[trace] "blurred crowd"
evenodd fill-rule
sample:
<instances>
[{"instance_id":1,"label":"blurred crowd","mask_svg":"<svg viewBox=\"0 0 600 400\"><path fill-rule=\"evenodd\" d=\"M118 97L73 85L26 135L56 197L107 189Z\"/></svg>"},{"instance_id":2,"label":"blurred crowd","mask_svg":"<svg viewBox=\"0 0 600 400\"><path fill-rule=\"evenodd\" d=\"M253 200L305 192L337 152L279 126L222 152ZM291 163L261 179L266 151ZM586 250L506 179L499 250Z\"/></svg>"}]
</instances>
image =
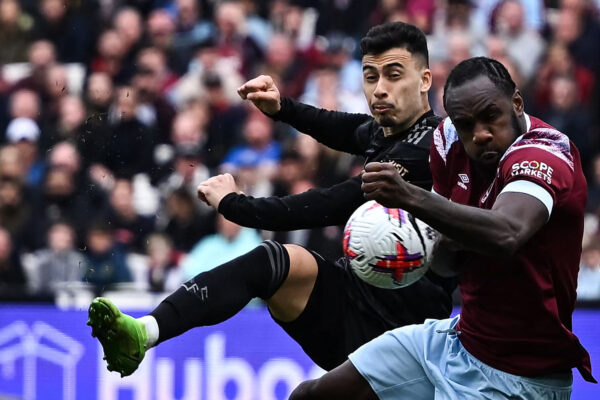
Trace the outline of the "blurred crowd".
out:
<instances>
[{"instance_id":1,"label":"blurred crowd","mask_svg":"<svg viewBox=\"0 0 600 400\"><path fill-rule=\"evenodd\" d=\"M272 75L282 94L325 109L369 113L362 91L362 74L358 41L372 25L399 20L413 23L427 33L434 84L429 97L437 115L445 115L441 100L444 82L451 68L466 57L485 55L498 59L507 67L525 97L526 110L570 136L580 150L589 184L589 198L580 285L581 299L600 299L600 29L599 0L78 0L0 0L0 295L1 299L53 298L57 291L80 286L98 293L116 288L160 292L174 290L186 279L255 247L264 237L308 246L331 258L341 255L341 227L289 232L267 232L238 227L196 199L196 185L214 174L233 173L241 190L251 196L287 195L333 184L358 173L362 160L332 151L286 125L274 122L238 97L235 88L259 74Z\"/></svg>"}]
</instances>

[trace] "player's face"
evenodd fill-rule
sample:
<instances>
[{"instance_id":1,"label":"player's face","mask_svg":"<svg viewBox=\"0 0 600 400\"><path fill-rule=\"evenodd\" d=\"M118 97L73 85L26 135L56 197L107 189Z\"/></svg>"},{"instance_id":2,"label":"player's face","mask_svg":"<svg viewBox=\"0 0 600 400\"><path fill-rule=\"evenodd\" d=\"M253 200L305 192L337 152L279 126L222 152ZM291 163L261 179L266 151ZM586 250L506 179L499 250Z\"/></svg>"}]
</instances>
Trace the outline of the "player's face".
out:
<instances>
[{"instance_id":1,"label":"player's face","mask_svg":"<svg viewBox=\"0 0 600 400\"><path fill-rule=\"evenodd\" d=\"M487 76L480 76L460 86L449 88L446 94L446 110L455 127L467 154L470 158L486 166L495 167L504 153L517 137L524 132L520 120L523 115L523 101L518 91L510 98L499 89L495 85Z\"/></svg>"},{"instance_id":2,"label":"player's face","mask_svg":"<svg viewBox=\"0 0 600 400\"><path fill-rule=\"evenodd\" d=\"M382 127L391 127L393 132L403 131L411 126L429 108L426 95L431 85L431 72L425 66L420 57L414 57L410 52L403 48L393 48L379 54L365 54L362 59L363 73L363 89L371 111L375 119Z\"/></svg>"}]
</instances>

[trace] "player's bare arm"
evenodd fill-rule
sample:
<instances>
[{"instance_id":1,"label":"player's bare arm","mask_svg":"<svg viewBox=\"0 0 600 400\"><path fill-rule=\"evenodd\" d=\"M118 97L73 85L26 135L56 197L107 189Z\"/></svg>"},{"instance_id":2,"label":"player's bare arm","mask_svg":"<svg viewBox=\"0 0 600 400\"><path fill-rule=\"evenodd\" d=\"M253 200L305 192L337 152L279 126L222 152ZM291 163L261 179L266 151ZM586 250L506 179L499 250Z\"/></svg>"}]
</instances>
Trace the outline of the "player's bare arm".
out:
<instances>
[{"instance_id":1,"label":"player's bare arm","mask_svg":"<svg viewBox=\"0 0 600 400\"><path fill-rule=\"evenodd\" d=\"M267 115L274 115L281 109L280 100L280 93L272 78L266 75L261 75L247 82L237 89L238 94L242 99L252 101L254 105Z\"/></svg>"},{"instance_id":2,"label":"player's bare arm","mask_svg":"<svg viewBox=\"0 0 600 400\"><path fill-rule=\"evenodd\" d=\"M458 242L471 250L488 255L511 256L537 232L548 219L548 211L542 202L531 196L521 193L503 193L497 200L491 210L480 209L451 202L442 197L412 185L403 180L391 164L383 163L370 163L365 166L365 172L362 177L362 189L367 199L374 199L384 206L404 209L450 238Z\"/></svg>"},{"instance_id":3,"label":"player's bare arm","mask_svg":"<svg viewBox=\"0 0 600 400\"><path fill-rule=\"evenodd\" d=\"M235 180L231 174L227 173L212 177L200 184L197 189L198 198L216 209L218 209L221 200L227 195L231 193L242 193L237 186Z\"/></svg>"}]
</instances>

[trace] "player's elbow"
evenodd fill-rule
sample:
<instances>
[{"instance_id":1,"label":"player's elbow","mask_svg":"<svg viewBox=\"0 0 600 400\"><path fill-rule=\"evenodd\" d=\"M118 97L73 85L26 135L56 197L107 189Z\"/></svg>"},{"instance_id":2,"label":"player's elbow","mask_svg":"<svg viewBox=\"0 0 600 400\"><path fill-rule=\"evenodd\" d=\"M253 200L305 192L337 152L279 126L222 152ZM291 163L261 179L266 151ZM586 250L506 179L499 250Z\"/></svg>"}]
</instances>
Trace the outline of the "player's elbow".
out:
<instances>
[{"instance_id":1,"label":"player's elbow","mask_svg":"<svg viewBox=\"0 0 600 400\"><path fill-rule=\"evenodd\" d=\"M289 398L289 400L314 400L323 399L318 394L316 388L317 380L306 381L301 383L292 393Z\"/></svg>"},{"instance_id":2,"label":"player's elbow","mask_svg":"<svg viewBox=\"0 0 600 400\"><path fill-rule=\"evenodd\" d=\"M509 258L515 255L519 248L520 248L520 244L516 236L510 233L506 233L497 239L494 244L494 255L503 258Z\"/></svg>"},{"instance_id":3,"label":"player's elbow","mask_svg":"<svg viewBox=\"0 0 600 400\"><path fill-rule=\"evenodd\" d=\"M487 242L489 243L489 250L488 255L495 257L506 258L510 258L514 256L525 243L527 235L525 226L520 220L504 218L496 221L496 223L491 225Z\"/></svg>"}]
</instances>

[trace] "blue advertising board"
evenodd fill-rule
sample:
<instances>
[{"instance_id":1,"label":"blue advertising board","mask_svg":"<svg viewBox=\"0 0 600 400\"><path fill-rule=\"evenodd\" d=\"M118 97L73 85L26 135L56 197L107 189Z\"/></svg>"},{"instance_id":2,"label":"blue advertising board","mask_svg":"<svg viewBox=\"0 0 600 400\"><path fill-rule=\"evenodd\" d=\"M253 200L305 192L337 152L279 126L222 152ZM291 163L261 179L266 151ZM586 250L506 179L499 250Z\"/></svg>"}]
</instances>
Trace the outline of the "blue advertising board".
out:
<instances>
[{"instance_id":1,"label":"blue advertising board","mask_svg":"<svg viewBox=\"0 0 600 400\"><path fill-rule=\"evenodd\" d=\"M274 400L287 399L291 390L303 380L319 376L323 371L312 363L297 344L286 335L270 318L267 311L261 308L246 309L230 320L219 325L192 330L149 351L140 367L132 376L121 379L118 373L106 371L100 346L90 335L90 328L86 326L87 314L85 310L60 310L52 306L0 305L0 397L34 400L118 400ZM591 354L596 373L600 372L600 310L577 310L574 316L574 329ZM576 371L572 400L600 399L600 385L586 384Z\"/></svg>"}]
</instances>

